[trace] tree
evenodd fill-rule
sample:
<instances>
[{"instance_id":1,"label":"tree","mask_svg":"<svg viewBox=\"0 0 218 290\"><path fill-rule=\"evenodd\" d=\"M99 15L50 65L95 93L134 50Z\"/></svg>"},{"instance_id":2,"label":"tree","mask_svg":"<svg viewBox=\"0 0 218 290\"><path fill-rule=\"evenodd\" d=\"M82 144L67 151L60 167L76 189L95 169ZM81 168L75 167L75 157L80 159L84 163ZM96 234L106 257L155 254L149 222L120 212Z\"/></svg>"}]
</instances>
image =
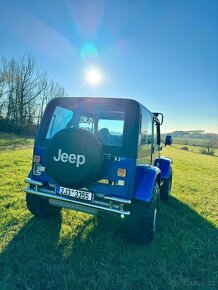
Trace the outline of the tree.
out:
<instances>
[{"instance_id":1,"label":"tree","mask_svg":"<svg viewBox=\"0 0 218 290\"><path fill-rule=\"evenodd\" d=\"M27 54L19 58L9 58L11 59L2 58L0 65L0 130L9 131L14 131L16 132L25 130L31 126L36 126L41 119L45 108L50 99L58 96L62 97L67 95L64 88L50 78L48 76L46 72L39 69L33 56Z\"/></svg>"}]
</instances>

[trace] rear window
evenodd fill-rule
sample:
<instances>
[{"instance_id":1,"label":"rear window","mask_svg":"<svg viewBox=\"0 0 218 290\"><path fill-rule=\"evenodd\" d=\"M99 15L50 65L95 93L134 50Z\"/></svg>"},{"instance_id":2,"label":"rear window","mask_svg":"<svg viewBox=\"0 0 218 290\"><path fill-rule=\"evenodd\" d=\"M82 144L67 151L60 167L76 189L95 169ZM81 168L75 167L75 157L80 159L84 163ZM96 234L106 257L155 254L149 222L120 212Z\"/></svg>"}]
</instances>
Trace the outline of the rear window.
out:
<instances>
[{"instance_id":1,"label":"rear window","mask_svg":"<svg viewBox=\"0 0 218 290\"><path fill-rule=\"evenodd\" d=\"M47 140L53 137L56 133L65 128L72 128L70 127L80 128L86 130L95 135L98 139L103 145L112 146L122 147L123 143L123 139L125 118L125 113L121 111L105 111L101 110L100 112L91 110L87 112L83 112L82 109L74 111L69 108L57 106L54 110L49 122L48 131L47 129L46 138Z\"/></svg>"},{"instance_id":2,"label":"rear window","mask_svg":"<svg viewBox=\"0 0 218 290\"><path fill-rule=\"evenodd\" d=\"M49 139L55 134L59 131L67 127L68 123L69 124L73 117L73 111L70 110L62 107L56 107L51 118L48 130L46 135L46 139Z\"/></svg>"},{"instance_id":3,"label":"rear window","mask_svg":"<svg viewBox=\"0 0 218 290\"><path fill-rule=\"evenodd\" d=\"M120 112L118 114L123 116L123 119L122 120L112 119L114 118L108 119L99 119L98 122L98 130L97 134L102 135L98 138L102 138L102 142L107 145L118 146L122 146L123 141L124 123L124 117L125 117L124 113ZM106 133L103 135L104 131Z\"/></svg>"}]
</instances>

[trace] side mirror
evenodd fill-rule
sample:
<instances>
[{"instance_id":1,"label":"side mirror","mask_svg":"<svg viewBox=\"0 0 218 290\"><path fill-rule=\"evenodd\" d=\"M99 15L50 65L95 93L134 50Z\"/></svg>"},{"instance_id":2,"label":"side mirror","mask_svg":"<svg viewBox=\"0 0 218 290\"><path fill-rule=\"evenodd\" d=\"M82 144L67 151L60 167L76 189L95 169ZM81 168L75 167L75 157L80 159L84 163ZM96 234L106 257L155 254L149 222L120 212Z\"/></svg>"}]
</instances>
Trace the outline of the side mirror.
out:
<instances>
[{"instance_id":1,"label":"side mirror","mask_svg":"<svg viewBox=\"0 0 218 290\"><path fill-rule=\"evenodd\" d=\"M172 145L172 136L168 135L165 137L165 146L170 145Z\"/></svg>"}]
</instances>

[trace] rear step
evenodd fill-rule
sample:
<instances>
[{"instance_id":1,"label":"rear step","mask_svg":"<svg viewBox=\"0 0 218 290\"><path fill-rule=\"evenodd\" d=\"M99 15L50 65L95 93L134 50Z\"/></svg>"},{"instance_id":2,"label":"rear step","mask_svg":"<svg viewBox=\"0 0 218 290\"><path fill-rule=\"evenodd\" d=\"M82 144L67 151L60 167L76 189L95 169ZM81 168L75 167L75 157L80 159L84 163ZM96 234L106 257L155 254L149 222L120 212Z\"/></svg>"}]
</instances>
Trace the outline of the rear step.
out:
<instances>
[{"instance_id":1,"label":"rear step","mask_svg":"<svg viewBox=\"0 0 218 290\"><path fill-rule=\"evenodd\" d=\"M87 213L93 215L97 215L99 211L97 209L89 208L85 206L77 204L73 204L65 201L57 200L53 198L49 198L49 204L53 206L57 206L58 207L71 209L82 212Z\"/></svg>"}]
</instances>

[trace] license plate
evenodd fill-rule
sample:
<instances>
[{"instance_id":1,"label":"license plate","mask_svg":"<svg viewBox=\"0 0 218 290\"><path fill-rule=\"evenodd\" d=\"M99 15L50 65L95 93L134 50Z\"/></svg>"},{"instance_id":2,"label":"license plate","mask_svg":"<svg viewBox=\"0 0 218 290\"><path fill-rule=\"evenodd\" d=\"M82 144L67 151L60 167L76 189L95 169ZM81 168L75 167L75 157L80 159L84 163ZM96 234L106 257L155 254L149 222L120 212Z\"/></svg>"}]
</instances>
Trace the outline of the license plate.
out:
<instances>
[{"instance_id":1,"label":"license plate","mask_svg":"<svg viewBox=\"0 0 218 290\"><path fill-rule=\"evenodd\" d=\"M83 191L75 189L68 188L62 187L57 187L56 192L61 195L69 196L80 199L87 200L91 201L92 199L92 193L90 192Z\"/></svg>"}]
</instances>

